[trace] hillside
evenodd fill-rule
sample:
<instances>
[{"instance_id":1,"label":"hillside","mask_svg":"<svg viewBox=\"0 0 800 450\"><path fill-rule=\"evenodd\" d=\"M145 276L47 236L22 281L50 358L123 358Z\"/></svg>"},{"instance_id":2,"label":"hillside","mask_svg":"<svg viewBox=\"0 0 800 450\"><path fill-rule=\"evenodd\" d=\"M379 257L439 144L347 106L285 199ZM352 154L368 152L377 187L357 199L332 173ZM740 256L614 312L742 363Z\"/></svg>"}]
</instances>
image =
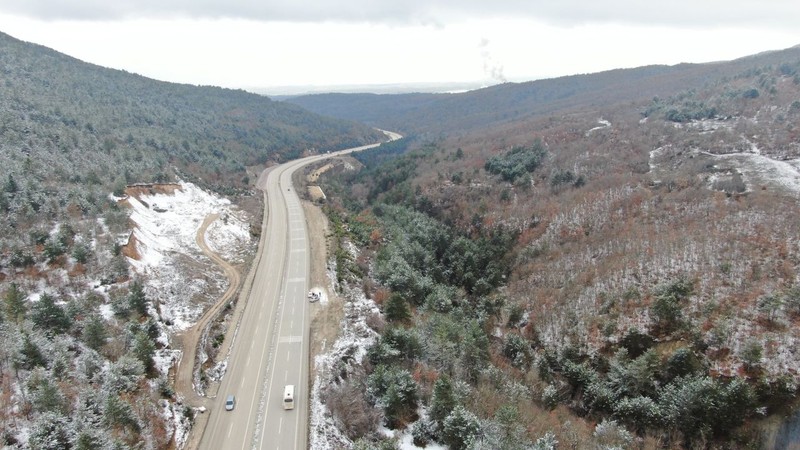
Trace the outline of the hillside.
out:
<instances>
[{"instance_id":1,"label":"hillside","mask_svg":"<svg viewBox=\"0 0 800 450\"><path fill-rule=\"evenodd\" d=\"M698 88L734 73L740 73L752 68L778 64L783 61L799 57L799 47L751 56L732 61L703 64L681 64L674 66L649 66L631 69L619 69L593 74L577 75L520 83L507 83L459 94L319 94L295 97L285 100L320 114L354 120L386 129L397 130L405 134L425 134L433 136L466 132L477 129L489 129L506 123L559 112L578 107L583 110L613 103L674 95L691 87Z\"/></svg>"},{"instance_id":2,"label":"hillside","mask_svg":"<svg viewBox=\"0 0 800 450\"><path fill-rule=\"evenodd\" d=\"M238 174L240 178L230 177L223 184L230 186L231 180L239 184L244 173L244 166L289 159L309 149L321 151L336 149L381 139L381 135L373 130L353 123L321 117L291 105L273 102L262 96L234 90L167 83L124 72L91 65L40 46L22 42L0 33L0 59L3 75L0 97L3 103L1 137L5 156L38 152L54 155L73 154L79 159L99 163L95 171L105 181L116 181L113 176L124 174L126 164L136 164L127 170L138 175L129 175L127 181L149 181L153 178L171 178L171 166L205 178L213 184L221 174ZM53 161L55 171L74 174L76 167L68 166L70 158ZM41 162L58 156L35 158Z\"/></svg>"},{"instance_id":3,"label":"hillside","mask_svg":"<svg viewBox=\"0 0 800 450\"><path fill-rule=\"evenodd\" d=\"M40 46L24 43L0 32L0 242L0 398L0 448L173 448L182 446L195 411L177 395L169 374L182 352L173 340L175 332L188 328L229 283L218 266L195 245L197 230L206 218L220 217L208 230L207 243L230 257L239 270L247 267L260 227L260 196L253 195L251 177L267 165L308 154L383 140L383 134L363 125L321 116L244 91L166 83L89 64ZM204 340L201 355L213 354L220 342Z\"/></svg>"},{"instance_id":4,"label":"hillside","mask_svg":"<svg viewBox=\"0 0 800 450\"><path fill-rule=\"evenodd\" d=\"M376 423L413 436L415 443L439 443L455 448L556 448L636 448L783 448L799 439L782 420L794 410L800 373L800 248L797 244L800 185L800 50L794 48L724 63L612 72L528 85L543 104L514 114L510 96L486 99L486 124L470 125L470 102L494 92L521 90L524 86L500 86L481 92L446 97L464 109L426 106L415 112L405 103L404 125L421 134L353 157L323 179L330 218L357 250L345 243L332 262L340 281L349 280L382 310L369 324L379 335L356 365L343 350L335 376L321 394L348 439L376 442ZM556 85L577 84L578 79L594 88L558 99ZM341 405L345 397L366 412L352 419ZM443 114L425 127L418 124L434 110ZM533 86L549 86L547 94L537 94ZM626 76L651 72L638 82ZM509 112L507 120L490 119Z\"/></svg>"}]
</instances>

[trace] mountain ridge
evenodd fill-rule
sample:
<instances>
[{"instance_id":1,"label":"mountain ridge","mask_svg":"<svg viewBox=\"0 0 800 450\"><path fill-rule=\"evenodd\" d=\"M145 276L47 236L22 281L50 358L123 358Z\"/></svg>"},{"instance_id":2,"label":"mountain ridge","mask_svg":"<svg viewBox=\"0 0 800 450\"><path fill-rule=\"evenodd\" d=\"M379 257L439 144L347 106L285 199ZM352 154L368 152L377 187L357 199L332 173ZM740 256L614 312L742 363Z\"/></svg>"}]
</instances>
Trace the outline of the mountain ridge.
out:
<instances>
[{"instance_id":1,"label":"mountain ridge","mask_svg":"<svg viewBox=\"0 0 800 450\"><path fill-rule=\"evenodd\" d=\"M727 61L704 63L682 63L674 65L651 65L629 69L614 69L597 73L571 75L519 83L505 83L463 93L451 94L316 94L289 98L285 100L321 114L348 119L409 133L457 133L467 131L473 126L487 127L578 106L606 104L610 101L638 100L655 96L675 95L687 86L701 85L722 78L726 74L739 72L749 67L758 66L793 57L800 58L800 45L786 49L762 53Z\"/></svg>"}]
</instances>

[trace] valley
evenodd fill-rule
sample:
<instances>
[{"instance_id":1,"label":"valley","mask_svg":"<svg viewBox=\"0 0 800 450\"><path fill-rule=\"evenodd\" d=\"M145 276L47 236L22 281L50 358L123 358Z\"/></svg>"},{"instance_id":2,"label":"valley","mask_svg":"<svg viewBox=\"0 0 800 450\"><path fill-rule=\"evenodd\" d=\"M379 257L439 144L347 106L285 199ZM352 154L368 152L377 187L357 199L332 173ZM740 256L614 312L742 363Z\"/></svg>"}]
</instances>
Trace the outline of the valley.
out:
<instances>
[{"instance_id":1,"label":"valley","mask_svg":"<svg viewBox=\"0 0 800 450\"><path fill-rule=\"evenodd\" d=\"M0 61L4 64L0 115L0 336L0 441L5 448L303 448L322 449L791 448L798 440L786 418L796 415L800 360L800 223L800 46L718 63L644 67L494 86L452 94L319 94L275 100L238 90L167 83L95 66L0 33ZM284 410L279 400L287 384L295 385L295 410Z\"/></svg>"}]
</instances>

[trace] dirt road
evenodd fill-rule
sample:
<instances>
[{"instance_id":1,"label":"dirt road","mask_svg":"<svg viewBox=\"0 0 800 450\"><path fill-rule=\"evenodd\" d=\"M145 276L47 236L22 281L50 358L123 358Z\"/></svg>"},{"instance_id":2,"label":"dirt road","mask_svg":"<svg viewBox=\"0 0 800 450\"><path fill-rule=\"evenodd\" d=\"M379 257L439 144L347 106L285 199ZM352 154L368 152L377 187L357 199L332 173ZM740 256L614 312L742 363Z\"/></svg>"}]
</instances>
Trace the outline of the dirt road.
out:
<instances>
[{"instance_id":1,"label":"dirt road","mask_svg":"<svg viewBox=\"0 0 800 450\"><path fill-rule=\"evenodd\" d=\"M197 232L196 237L196 243L209 258L222 268L229 281L229 285L227 289L217 302L202 315L196 324L175 337L177 347L182 350L182 356L177 368L175 378L175 388L176 392L186 404L192 407L208 407L208 398L198 395L194 388L193 375L195 371L197 352L202 335L208 325L234 296L240 286L241 277L239 272L223 258L209 248L205 240L205 236L208 226L219 218L219 214L209 214ZM190 449L196 448L200 437L193 433L185 448ZM202 429L208 415L202 414L197 417L195 428ZM220 349L220 354L225 354L231 341L227 338Z\"/></svg>"}]
</instances>

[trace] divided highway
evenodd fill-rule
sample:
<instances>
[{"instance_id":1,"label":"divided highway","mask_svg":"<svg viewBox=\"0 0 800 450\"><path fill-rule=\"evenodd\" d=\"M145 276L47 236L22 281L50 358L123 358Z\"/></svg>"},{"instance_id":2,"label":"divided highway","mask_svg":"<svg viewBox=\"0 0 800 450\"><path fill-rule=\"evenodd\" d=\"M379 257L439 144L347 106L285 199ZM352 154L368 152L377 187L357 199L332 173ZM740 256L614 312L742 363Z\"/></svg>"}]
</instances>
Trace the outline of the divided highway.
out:
<instances>
[{"instance_id":1,"label":"divided highway","mask_svg":"<svg viewBox=\"0 0 800 450\"><path fill-rule=\"evenodd\" d=\"M265 225L262 229L260 253L256 258L252 288L234 339L226 373L221 383L202 437L200 448L212 450L226 449L307 449L309 330L308 302L310 259L309 241L302 206L291 181L292 174L304 165L333 156L376 147L379 143L293 161L263 171L257 186L264 191L266 206ZM295 386L295 409L283 410L283 390L288 383ZM227 411L224 404L229 394L235 395L236 402L233 410ZM401 137L394 133L387 133L393 140Z\"/></svg>"}]
</instances>

